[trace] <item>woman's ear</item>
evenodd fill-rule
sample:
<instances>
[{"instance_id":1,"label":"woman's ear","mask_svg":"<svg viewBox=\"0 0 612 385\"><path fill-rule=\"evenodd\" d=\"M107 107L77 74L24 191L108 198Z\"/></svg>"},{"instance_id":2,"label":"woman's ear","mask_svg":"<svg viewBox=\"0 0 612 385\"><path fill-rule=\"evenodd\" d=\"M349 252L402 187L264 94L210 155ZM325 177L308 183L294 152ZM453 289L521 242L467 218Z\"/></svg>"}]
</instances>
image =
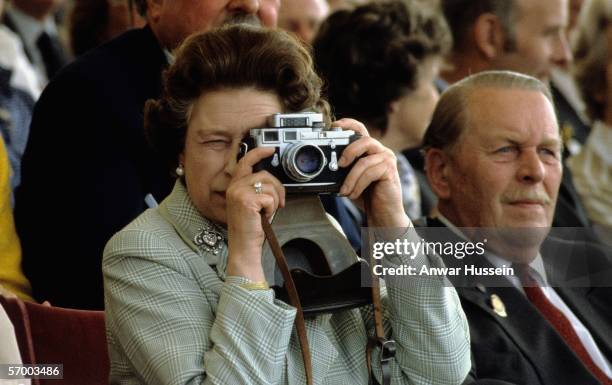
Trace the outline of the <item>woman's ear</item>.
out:
<instances>
[{"instance_id":1,"label":"woman's ear","mask_svg":"<svg viewBox=\"0 0 612 385\"><path fill-rule=\"evenodd\" d=\"M474 24L473 31L474 39L476 48L480 54L489 60L493 60L504 51L504 40L505 38L503 30L499 20L497 16L491 13L482 13L476 20Z\"/></svg>"},{"instance_id":2,"label":"woman's ear","mask_svg":"<svg viewBox=\"0 0 612 385\"><path fill-rule=\"evenodd\" d=\"M428 181L432 189L440 201L441 200L449 199L451 194L450 183L448 178L451 164L451 159L445 151L439 149L431 148L425 153L425 169Z\"/></svg>"}]
</instances>

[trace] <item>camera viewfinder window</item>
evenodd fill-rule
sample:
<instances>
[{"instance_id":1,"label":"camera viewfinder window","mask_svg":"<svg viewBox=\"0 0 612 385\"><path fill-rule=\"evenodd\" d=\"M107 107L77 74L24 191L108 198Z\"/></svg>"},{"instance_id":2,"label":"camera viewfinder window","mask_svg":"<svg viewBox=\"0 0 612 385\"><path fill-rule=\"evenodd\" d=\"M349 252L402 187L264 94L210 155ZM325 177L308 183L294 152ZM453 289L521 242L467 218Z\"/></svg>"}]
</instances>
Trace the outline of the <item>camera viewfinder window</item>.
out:
<instances>
[{"instance_id":1,"label":"camera viewfinder window","mask_svg":"<svg viewBox=\"0 0 612 385\"><path fill-rule=\"evenodd\" d=\"M308 118L304 117L298 117L300 118L295 117L297 118L283 118L281 121L282 126L285 127L300 127L307 126L308 122Z\"/></svg>"},{"instance_id":2,"label":"camera viewfinder window","mask_svg":"<svg viewBox=\"0 0 612 385\"><path fill-rule=\"evenodd\" d=\"M276 142L276 144L279 140L278 132L276 131L264 131L264 142Z\"/></svg>"},{"instance_id":3,"label":"camera viewfinder window","mask_svg":"<svg viewBox=\"0 0 612 385\"><path fill-rule=\"evenodd\" d=\"M295 131L288 131L284 133L284 134L285 141L293 141L297 140L297 132Z\"/></svg>"}]
</instances>

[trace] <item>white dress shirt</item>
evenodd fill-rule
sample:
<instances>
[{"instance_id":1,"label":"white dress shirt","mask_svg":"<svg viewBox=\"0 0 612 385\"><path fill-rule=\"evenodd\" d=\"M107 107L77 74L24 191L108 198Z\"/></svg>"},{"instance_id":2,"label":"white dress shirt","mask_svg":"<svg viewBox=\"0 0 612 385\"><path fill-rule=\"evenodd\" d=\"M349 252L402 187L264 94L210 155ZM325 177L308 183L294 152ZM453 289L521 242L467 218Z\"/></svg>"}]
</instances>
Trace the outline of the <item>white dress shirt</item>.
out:
<instances>
[{"instance_id":1,"label":"white dress shirt","mask_svg":"<svg viewBox=\"0 0 612 385\"><path fill-rule=\"evenodd\" d=\"M37 100L41 92L41 89L37 73L31 65L26 56L20 38L4 25L0 25L0 66L4 69L12 71L11 82L11 86L26 92L31 96L33 100Z\"/></svg>"},{"instance_id":2,"label":"white dress shirt","mask_svg":"<svg viewBox=\"0 0 612 385\"><path fill-rule=\"evenodd\" d=\"M58 30L53 17L47 17L44 21L40 21L26 14L13 6L9 6L5 11L13 21L17 30L21 37L26 51L30 56L33 65L37 73L39 82L43 88L48 81L45 65L42 55L39 50L37 45L37 41L42 32L46 32L52 36L58 36Z\"/></svg>"}]
</instances>

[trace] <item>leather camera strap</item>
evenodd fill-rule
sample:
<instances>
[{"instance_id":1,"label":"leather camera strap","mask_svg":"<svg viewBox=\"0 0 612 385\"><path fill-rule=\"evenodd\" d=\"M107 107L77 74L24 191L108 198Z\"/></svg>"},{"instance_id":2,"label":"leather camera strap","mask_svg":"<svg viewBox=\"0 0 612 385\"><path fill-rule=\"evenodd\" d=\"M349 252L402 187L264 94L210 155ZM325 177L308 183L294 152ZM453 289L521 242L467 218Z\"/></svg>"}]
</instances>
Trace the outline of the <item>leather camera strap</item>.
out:
<instances>
[{"instance_id":1,"label":"leather camera strap","mask_svg":"<svg viewBox=\"0 0 612 385\"><path fill-rule=\"evenodd\" d=\"M372 296L375 330L375 336L371 337L367 346L366 355L368 370L370 374L370 379L369 384L378 384L372 372L372 351L377 345L380 349L380 364L382 375L382 385L390 385L391 381L391 375L390 362L395 356L395 341L387 339L385 336L383 322L383 312L380 291L380 280L375 276L371 274ZM376 265L380 264L380 261L371 258L371 262L372 268Z\"/></svg>"},{"instance_id":2,"label":"leather camera strap","mask_svg":"<svg viewBox=\"0 0 612 385\"><path fill-rule=\"evenodd\" d=\"M296 287L289 270L284 254L272 229L272 228L265 215L261 214L261 219L262 226L278 266L282 274L291 305L297 309L295 323L303 359L305 372L307 381L307 385L313 385L313 380L311 356L306 331L305 322L301 304Z\"/></svg>"}]
</instances>

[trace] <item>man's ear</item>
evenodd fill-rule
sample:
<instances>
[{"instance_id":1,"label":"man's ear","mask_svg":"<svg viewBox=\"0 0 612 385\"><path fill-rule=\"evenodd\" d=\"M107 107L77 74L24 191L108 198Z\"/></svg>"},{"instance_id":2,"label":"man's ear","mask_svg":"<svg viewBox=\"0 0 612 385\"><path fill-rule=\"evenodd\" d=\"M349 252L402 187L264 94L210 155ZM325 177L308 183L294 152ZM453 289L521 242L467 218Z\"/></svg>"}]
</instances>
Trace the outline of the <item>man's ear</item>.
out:
<instances>
[{"instance_id":1,"label":"man's ear","mask_svg":"<svg viewBox=\"0 0 612 385\"><path fill-rule=\"evenodd\" d=\"M486 59L491 60L503 52L505 36L499 18L495 15L491 13L482 13L476 20L474 24L473 31L474 39L476 48L480 54L484 56Z\"/></svg>"},{"instance_id":2,"label":"man's ear","mask_svg":"<svg viewBox=\"0 0 612 385\"><path fill-rule=\"evenodd\" d=\"M164 0L147 0L147 20L151 22L152 23L157 23L159 20Z\"/></svg>"},{"instance_id":3,"label":"man's ear","mask_svg":"<svg viewBox=\"0 0 612 385\"><path fill-rule=\"evenodd\" d=\"M447 153L439 149L431 148L425 153L425 169L428 181L432 189L438 198L441 200L449 199L451 194L450 183L448 176L449 176L451 159Z\"/></svg>"},{"instance_id":4,"label":"man's ear","mask_svg":"<svg viewBox=\"0 0 612 385\"><path fill-rule=\"evenodd\" d=\"M399 98L389 103L387 109L388 114L391 114L397 111L398 111L399 107Z\"/></svg>"}]
</instances>

